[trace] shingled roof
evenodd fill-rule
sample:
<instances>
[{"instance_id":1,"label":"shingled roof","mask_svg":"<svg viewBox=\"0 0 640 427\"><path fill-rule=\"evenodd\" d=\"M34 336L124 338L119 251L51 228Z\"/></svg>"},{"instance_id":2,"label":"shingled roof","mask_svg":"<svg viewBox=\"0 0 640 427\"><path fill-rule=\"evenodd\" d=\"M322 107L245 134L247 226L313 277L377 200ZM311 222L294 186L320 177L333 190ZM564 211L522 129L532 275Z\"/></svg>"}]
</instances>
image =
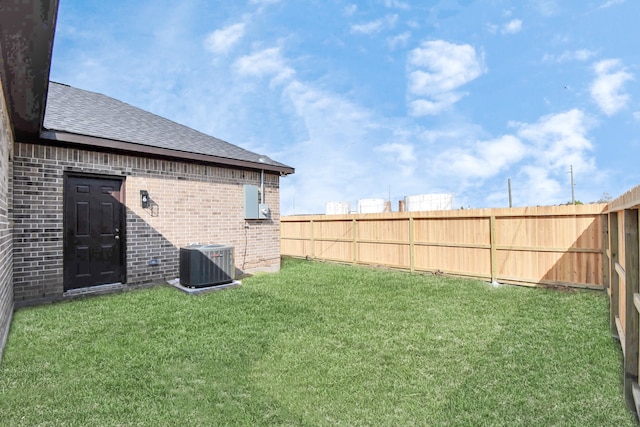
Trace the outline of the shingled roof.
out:
<instances>
[{"instance_id":1,"label":"shingled roof","mask_svg":"<svg viewBox=\"0 0 640 427\"><path fill-rule=\"evenodd\" d=\"M294 169L267 157L244 149L232 144L107 96L58 83L50 82L46 104L44 123L40 138L73 143L90 145L117 150L130 151L223 164L275 171L285 174L293 173Z\"/></svg>"}]
</instances>

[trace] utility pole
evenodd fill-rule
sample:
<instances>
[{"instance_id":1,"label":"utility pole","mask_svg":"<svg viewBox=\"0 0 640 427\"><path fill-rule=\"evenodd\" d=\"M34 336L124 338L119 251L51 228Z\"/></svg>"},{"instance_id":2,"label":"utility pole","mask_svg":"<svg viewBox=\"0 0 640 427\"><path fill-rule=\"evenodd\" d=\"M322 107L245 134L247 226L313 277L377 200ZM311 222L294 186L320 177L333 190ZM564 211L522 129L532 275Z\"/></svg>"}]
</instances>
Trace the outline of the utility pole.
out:
<instances>
[{"instance_id":1,"label":"utility pole","mask_svg":"<svg viewBox=\"0 0 640 427\"><path fill-rule=\"evenodd\" d=\"M576 204L575 199L575 193L574 188L575 190L574 178L573 171L573 167L571 164L570 169L571 181L571 185L572 203L574 205Z\"/></svg>"},{"instance_id":2,"label":"utility pole","mask_svg":"<svg viewBox=\"0 0 640 427\"><path fill-rule=\"evenodd\" d=\"M512 208L512 198L511 185L511 181L509 177L508 180L508 188L509 204L509 208Z\"/></svg>"}]
</instances>

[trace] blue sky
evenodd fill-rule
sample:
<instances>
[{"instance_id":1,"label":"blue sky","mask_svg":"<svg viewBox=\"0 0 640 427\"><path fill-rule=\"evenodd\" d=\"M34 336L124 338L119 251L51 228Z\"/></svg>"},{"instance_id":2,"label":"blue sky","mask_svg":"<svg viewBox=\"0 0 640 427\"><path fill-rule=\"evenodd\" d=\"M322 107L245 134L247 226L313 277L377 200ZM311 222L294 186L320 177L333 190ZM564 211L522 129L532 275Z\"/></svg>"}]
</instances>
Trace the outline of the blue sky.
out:
<instances>
[{"instance_id":1,"label":"blue sky","mask_svg":"<svg viewBox=\"0 0 640 427\"><path fill-rule=\"evenodd\" d=\"M281 213L323 213L328 201L348 201L355 210L357 199L390 198L394 209L404 196L434 193L454 193L453 207L508 207L507 179L511 179L513 206L561 204L571 200L570 167L574 172L576 200L593 203L607 193L614 198L640 183L640 17L640 2L633 0L373 0L369 1L235 0L148 0L132 1L60 0L51 74L51 80L108 95L297 168L295 174L281 179Z\"/></svg>"}]
</instances>

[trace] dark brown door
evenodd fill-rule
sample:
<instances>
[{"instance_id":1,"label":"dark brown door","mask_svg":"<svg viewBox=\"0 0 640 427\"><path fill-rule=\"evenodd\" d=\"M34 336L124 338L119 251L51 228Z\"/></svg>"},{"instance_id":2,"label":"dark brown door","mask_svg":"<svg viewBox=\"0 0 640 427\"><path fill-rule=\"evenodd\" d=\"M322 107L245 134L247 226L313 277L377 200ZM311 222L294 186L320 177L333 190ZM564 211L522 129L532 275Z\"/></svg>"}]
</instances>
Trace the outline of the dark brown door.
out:
<instances>
[{"instance_id":1,"label":"dark brown door","mask_svg":"<svg viewBox=\"0 0 640 427\"><path fill-rule=\"evenodd\" d=\"M124 224L124 211L121 196L122 180L114 179L74 176L67 176L65 180L64 209L64 282L65 290L87 287L96 285L123 282L124 266L123 258Z\"/></svg>"}]
</instances>

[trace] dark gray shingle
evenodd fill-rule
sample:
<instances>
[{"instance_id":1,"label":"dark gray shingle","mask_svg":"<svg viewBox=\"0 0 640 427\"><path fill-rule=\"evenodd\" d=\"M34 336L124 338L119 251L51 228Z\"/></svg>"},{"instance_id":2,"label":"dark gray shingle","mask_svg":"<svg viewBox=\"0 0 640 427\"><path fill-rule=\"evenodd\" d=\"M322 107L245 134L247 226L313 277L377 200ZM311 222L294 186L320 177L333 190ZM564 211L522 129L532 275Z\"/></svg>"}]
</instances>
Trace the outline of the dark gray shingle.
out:
<instances>
[{"instance_id":1,"label":"dark gray shingle","mask_svg":"<svg viewBox=\"0 0 640 427\"><path fill-rule=\"evenodd\" d=\"M154 147L213 156L255 163L260 164L265 164L288 169L289 167L270 158L241 148L232 144L104 95L68 86L50 81L45 113L44 124L45 130L63 132L131 143Z\"/></svg>"}]
</instances>

